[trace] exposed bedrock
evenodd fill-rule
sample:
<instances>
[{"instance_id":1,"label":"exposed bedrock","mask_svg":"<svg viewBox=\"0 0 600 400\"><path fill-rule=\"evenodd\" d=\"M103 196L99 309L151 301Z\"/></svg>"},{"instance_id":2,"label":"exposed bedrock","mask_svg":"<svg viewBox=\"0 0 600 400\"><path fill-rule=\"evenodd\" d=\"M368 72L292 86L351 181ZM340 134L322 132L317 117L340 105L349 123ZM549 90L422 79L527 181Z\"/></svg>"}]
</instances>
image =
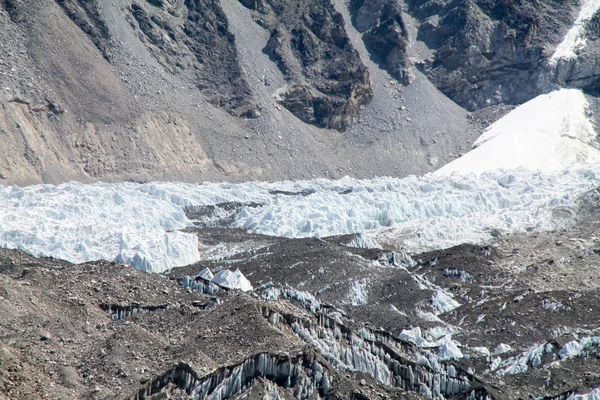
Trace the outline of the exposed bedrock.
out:
<instances>
[{"instance_id":1,"label":"exposed bedrock","mask_svg":"<svg viewBox=\"0 0 600 400\"><path fill-rule=\"evenodd\" d=\"M342 131L349 127L359 112L360 106L369 102L373 96L368 70L361 61L357 51L352 46L345 31L343 19L330 2L319 0L297 2L282 0L239 0L242 4L252 10L254 21L270 32L270 38L263 51L275 62L288 82L287 87L281 88L278 93L278 101L302 121L324 128L338 129Z\"/></svg>"},{"instance_id":2,"label":"exposed bedrock","mask_svg":"<svg viewBox=\"0 0 600 400\"><path fill-rule=\"evenodd\" d=\"M401 2L395 0L352 0L349 6L354 26L359 32L363 33L363 40L374 61L404 85L410 84L415 77L410 70L413 64L408 55L407 51L410 41L406 25L402 16Z\"/></svg>"},{"instance_id":3,"label":"exposed bedrock","mask_svg":"<svg viewBox=\"0 0 600 400\"><path fill-rule=\"evenodd\" d=\"M128 22L156 59L171 74L188 73L194 76L196 85L214 105L223 108L236 117L255 117L260 114L252 99L251 90L242 73L233 35L229 29L227 19L218 1L212 0L185 0L180 1L158 0L135 0L125 10ZM111 49L111 39L109 30L99 10L98 0L56 0L69 16L92 40L105 57L110 61Z\"/></svg>"},{"instance_id":4,"label":"exposed bedrock","mask_svg":"<svg viewBox=\"0 0 600 400\"><path fill-rule=\"evenodd\" d=\"M596 95L600 94L600 10L595 13L586 26L584 37L586 44L583 48L579 50L576 57L559 60L555 65L554 78L558 84L582 88L589 93Z\"/></svg>"},{"instance_id":5,"label":"exposed bedrock","mask_svg":"<svg viewBox=\"0 0 600 400\"><path fill-rule=\"evenodd\" d=\"M439 89L456 102L471 111L498 104L520 104L554 87L553 72L547 61L576 18L580 5L578 1L537 1L517 2L481 0L471 1L460 0L442 1L408 0L408 12L421 21L417 37L435 51L433 57L418 65Z\"/></svg>"}]
</instances>

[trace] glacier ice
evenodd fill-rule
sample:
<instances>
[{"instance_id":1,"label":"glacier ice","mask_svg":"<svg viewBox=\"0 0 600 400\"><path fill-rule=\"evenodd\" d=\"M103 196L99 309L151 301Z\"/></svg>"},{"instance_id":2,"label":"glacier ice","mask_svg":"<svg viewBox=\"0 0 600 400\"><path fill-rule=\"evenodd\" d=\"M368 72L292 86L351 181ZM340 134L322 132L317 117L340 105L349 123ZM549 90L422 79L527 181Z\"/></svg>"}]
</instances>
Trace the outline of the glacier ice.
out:
<instances>
[{"instance_id":1,"label":"glacier ice","mask_svg":"<svg viewBox=\"0 0 600 400\"><path fill-rule=\"evenodd\" d=\"M220 271L215 275L213 275L211 270L206 268L193 279L188 276L185 276L182 283L184 287L192 289L192 290L210 294L218 292L220 287L240 290L244 292L248 292L253 290L253 287L250 282L239 269L232 271L225 269Z\"/></svg>"},{"instance_id":2,"label":"glacier ice","mask_svg":"<svg viewBox=\"0 0 600 400\"><path fill-rule=\"evenodd\" d=\"M321 308L321 302L313 295L307 292L298 290L288 285L281 287L275 287L272 282L268 282L260 287L261 297L264 301L275 300L279 299L280 297L293 300L300 304L304 308L312 312L318 312Z\"/></svg>"},{"instance_id":3,"label":"glacier ice","mask_svg":"<svg viewBox=\"0 0 600 400\"><path fill-rule=\"evenodd\" d=\"M505 361L499 362L495 360L492 363L491 370L497 372L497 374L502 375L508 374L509 375L519 374L527 372L529 366L538 367L541 363L541 356L551 351L551 347L549 348L544 344L540 345L537 345L518 355L507 359Z\"/></svg>"},{"instance_id":4,"label":"glacier ice","mask_svg":"<svg viewBox=\"0 0 600 400\"><path fill-rule=\"evenodd\" d=\"M242 273L238 268L234 271L226 270L219 271L212 280L212 282L220 286L231 289L237 289L245 292L252 291L253 287L250 282Z\"/></svg>"},{"instance_id":5,"label":"glacier ice","mask_svg":"<svg viewBox=\"0 0 600 400\"><path fill-rule=\"evenodd\" d=\"M169 304L154 306L142 306L138 304L131 305L127 306L123 306L115 304L102 304L100 307L111 315L111 319L115 321L126 319L143 312L150 312L169 309Z\"/></svg>"},{"instance_id":6,"label":"glacier ice","mask_svg":"<svg viewBox=\"0 0 600 400\"><path fill-rule=\"evenodd\" d=\"M508 172L490 172L480 175L436 176L359 180L347 178L336 181L321 179L308 181L267 183L263 182L186 184L182 183L117 183L42 185L24 187L0 186L0 246L21 249L36 255L50 256L78 263L101 259L121 261L149 271L158 272L200 261L197 235L180 230L194 225L184 214L184 207L231 202L264 204L258 207L242 207L232 223L233 227L246 228L255 233L291 237L322 237L330 235L368 232L368 237L381 244L399 239L408 250L442 248L466 242L476 243L490 240L490 228L511 232L527 229L547 230L561 227L569 221L555 220L552 210L558 207L572 208L578 195L600 185L600 165L587 165L556 172L541 173L523 170ZM310 196L277 194L276 190L299 193L309 189L315 190Z\"/></svg>"},{"instance_id":7,"label":"glacier ice","mask_svg":"<svg viewBox=\"0 0 600 400\"><path fill-rule=\"evenodd\" d=\"M587 337L577 340L571 341L565 344L561 349L558 354L561 359L566 359L578 357L582 355L585 352L592 348L600 348L600 338L598 335L593 337Z\"/></svg>"},{"instance_id":8,"label":"glacier ice","mask_svg":"<svg viewBox=\"0 0 600 400\"><path fill-rule=\"evenodd\" d=\"M363 233L361 233L352 238L352 240L346 246L352 247L370 249L382 249L382 246L378 243L377 243L375 239L370 236Z\"/></svg>"},{"instance_id":9,"label":"glacier ice","mask_svg":"<svg viewBox=\"0 0 600 400\"><path fill-rule=\"evenodd\" d=\"M196 277L199 278L203 279L207 281L212 281L214 277L214 275L211 270L207 267L199 273L198 273Z\"/></svg>"},{"instance_id":10,"label":"glacier ice","mask_svg":"<svg viewBox=\"0 0 600 400\"><path fill-rule=\"evenodd\" d=\"M510 345L502 343L500 343L495 349L493 353L493 355L498 355L510 352L512 349L512 347Z\"/></svg>"},{"instance_id":11,"label":"glacier ice","mask_svg":"<svg viewBox=\"0 0 600 400\"><path fill-rule=\"evenodd\" d=\"M197 291L201 293L210 294L214 294L219 292L220 288L219 286L210 281L208 281L202 278L196 278L194 279L186 275L183 279L182 283L185 288L188 288L193 291Z\"/></svg>"},{"instance_id":12,"label":"glacier ice","mask_svg":"<svg viewBox=\"0 0 600 400\"><path fill-rule=\"evenodd\" d=\"M493 360L490 366L490 371L496 371L499 375L510 374L519 374L527 372L529 366L537 368L541 366L543 362L542 357L547 354L552 354L552 358L556 360L551 365L556 365L566 360L586 356L593 350L595 355L600 347L600 336L590 336L571 341L567 343L555 354L553 344L549 343L534 346L518 355L510 357L503 361L498 357ZM506 345L499 345L494 354L501 354L499 350L505 350L511 346Z\"/></svg>"},{"instance_id":13,"label":"glacier ice","mask_svg":"<svg viewBox=\"0 0 600 400\"><path fill-rule=\"evenodd\" d=\"M363 278L363 279L351 282L350 285L350 289L348 295L348 300L351 305L356 306L363 305L367 304L368 299L368 295L367 286L369 281L367 278Z\"/></svg>"},{"instance_id":14,"label":"glacier ice","mask_svg":"<svg viewBox=\"0 0 600 400\"><path fill-rule=\"evenodd\" d=\"M432 306L435 311L437 315L449 312L459 307L460 305L453 297L450 293L440 288L436 290L436 291L432 299Z\"/></svg>"},{"instance_id":15,"label":"glacier ice","mask_svg":"<svg viewBox=\"0 0 600 400\"><path fill-rule=\"evenodd\" d=\"M140 269L157 272L198 261L198 241L194 234L177 231L188 226L188 221L176 196L160 197L151 196L144 192L144 185L130 183L112 184L89 184L69 183L56 186L48 185L29 186L24 188L13 186L0 186L0 245L9 248L18 248L39 256L50 256L78 263L100 259L113 260L128 263Z\"/></svg>"},{"instance_id":16,"label":"glacier ice","mask_svg":"<svg viewBox=\"0 0 600 400\"><path fill-rule=\"evenodd\" d=\"M261 378L277 385L292 389L295 398L315 400L323 398L330 390L330 383L328 373L313 356L307 354L291 357L267 353L259 353L248 358L236 366L221 368L204 376L199 376L193 368L187 364L181 363L172 369L159 376L138 391L131 399L142 400L162 391L169 383L173 383L186 392L191 399L213 400L222 400L231 398L248 390Z\"/></svg>"},{"instance_id":17,"label":"glacier ice","mask_svg":"<svg viewBox=\"0 0 600 400\"><path fill-rule=\"evenodd\" d=\"M567 400L600 400L600 388L595 388L592 392L585 394L573 394L568 397Z\"/></svg>"},{"instance_id":18,"label":"glacier ice","mask_svg":"<svg viewBox=\"0 0 600 400\"><path fill-rule=\"evenodd\" d=\"M318 313L318 325L290 314L284 315L267 307L262 307L263 316L274 325L285 323L294 331L299 338L316 348L335 368L348 371L359 371L367 373L384 384L419 393L431 398L441 399L470 389L469 376L451 364L447 364L433 353L422 354L418 352L411 353L412 347L397 341L386 332L362 329L356 334L347 327L324 315Z\"/></svg>"}]
</instances>

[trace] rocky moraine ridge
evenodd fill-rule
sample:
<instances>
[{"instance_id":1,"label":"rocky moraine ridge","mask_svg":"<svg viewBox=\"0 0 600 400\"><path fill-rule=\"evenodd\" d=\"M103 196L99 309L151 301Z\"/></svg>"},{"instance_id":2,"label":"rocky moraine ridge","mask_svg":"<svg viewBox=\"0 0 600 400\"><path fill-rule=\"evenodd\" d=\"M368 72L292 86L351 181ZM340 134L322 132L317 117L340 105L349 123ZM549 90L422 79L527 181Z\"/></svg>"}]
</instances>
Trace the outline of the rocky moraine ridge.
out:
<instances>
[{"instance_id":1,"label":"rocky moraine ridge","mask_svg":"<svg viewBox=\"0 0 600 400\"><path fill-rule=\"evenodd\" d=\"M600 385L600 351L598 286L599 240L595 234L600 204L597 189L579 197L576 224L560 231L503 235L484 246L466 245L414 255L371 248L361 235L290 239L254 234L228 227L228 213L241 211L241 204L216 205L224 217L188 230L197 234L205 253L202 262L159 274L147 273L119 263L101 261L76 265L50 258L36 258L16 250L0 250L0 393L2 398L185 399L501 399L528 398L565 399L580 393L594 399ZM191 218L215 212L196 208L189 213Z\"/></svg>"},{"instance_id":2,"label":"rocky moraine ridge","mask_svg":"<svg viewBox=\"0 0 600 400\"><path fill-rule=\"evenodd\" d=\"M523 1L353 0L349 1L239 0L119 0L107 3L94 0L2 0L0 6L0 131L4 145L0 149L0 183L20 183L136 179L220 180L267 179L356 176L401 175L431 171L466 152L482 129L512 107L562 86L578 87L593 95L598 90L598 18L593 1ZM566 53L564 42L568 37L577 38Z\"/></svg>"}]
</instances>

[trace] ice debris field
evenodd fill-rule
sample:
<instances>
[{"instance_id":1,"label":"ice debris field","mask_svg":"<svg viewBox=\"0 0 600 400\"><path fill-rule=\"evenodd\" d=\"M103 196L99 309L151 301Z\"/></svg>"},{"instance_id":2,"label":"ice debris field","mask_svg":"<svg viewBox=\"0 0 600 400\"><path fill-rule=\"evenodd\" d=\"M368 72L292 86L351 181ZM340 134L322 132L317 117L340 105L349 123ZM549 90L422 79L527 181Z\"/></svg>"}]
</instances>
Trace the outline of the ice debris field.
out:
<instances>
[{"instance_id":1,"label":"ice debris field","mask_svg":"<svg viewBox=\"0 0 600 400\"><path fill-rule=\"evenodd\" d=\"M325 180L268 183L264 182L183 184L179 183L118 183L42 185L24 187L0 186L0 246L22 249L35 255L55 257L77 263L101 259L121 261L147 271L159 272L200 261L198 238L194 233L180 230L194 226L185 213L185 207L213 205L235 202L245 204L234 216L231 226L262 234L289 237L320 237L352 233L364 233L358 242L374 246L392 241L411 251L448 247L462 243L480 243L490 239L492 234L561 228L572 221L555 218L555 209L575 209L578 196L600 184L600 153L586 98L580 90L562 89L539 97L519 107L489 127L475 144L475 149L437 171L422 177Z\"/></svg>"},{"instance_id":2,"label":"ice debris field","mask_svg":"<svg viewBox=\"0 0 600 400\"><path fill-rule=\"evenodd\" d=\"M568 222L554 219L552 211L557 208L573 208L578 195L600 185L600 165L573 168L557 173L532 172L527 170L466 175L410 177L402 179L382 178L371 180L342 179L337 181L321 180L299 182L226 184L208 183L201 184L161 183L142 184L126 183L113 184L101 183L91 184L69 183L56 186L44 185L24 187L0 186L0 246L21 249L37 255L51 256L77 263L100 259L123 261L142 269L157 272L199 261L198 240L195 234L178 231L193 225L184 212L185 206L217 204L235 201L261 203L260 207L242 207L232 225L247 228L257 233L290 237L323 236L362 232L375 232L392 228L400 236L405 233L412 238L414 246L444 247L465 242L479 242L489 239L491 228L509 232L526 229L547 230ZM282 194L274 191L296 192L305 194Z\"/></svg>"}]
</instances>

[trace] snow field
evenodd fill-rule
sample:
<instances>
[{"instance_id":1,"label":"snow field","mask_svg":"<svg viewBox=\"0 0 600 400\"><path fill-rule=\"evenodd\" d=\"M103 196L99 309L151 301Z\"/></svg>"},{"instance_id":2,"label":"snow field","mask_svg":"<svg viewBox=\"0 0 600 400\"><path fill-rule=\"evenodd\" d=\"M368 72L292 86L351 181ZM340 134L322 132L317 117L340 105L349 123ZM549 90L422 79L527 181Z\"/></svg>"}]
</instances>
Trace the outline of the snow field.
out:
<instances>
[{"instance_id":1,"label":"snow field","mask_svg":"<svg viewBox=\"0 0 600 400\"><path fill-rule=\"evenodd\" d=\"M541 95L518 107L508 114L488 127L474 144L474 149L436 171L436 175L449 175L453 173L465 174L470 173L480 174L486 171L523 168L548 172L563 170L575 164L594 164L600 162L600 155L595 128L589 117L588 102L583 92L577 89L561 89L547 94Z\"/></svg>"}]
</instances>

